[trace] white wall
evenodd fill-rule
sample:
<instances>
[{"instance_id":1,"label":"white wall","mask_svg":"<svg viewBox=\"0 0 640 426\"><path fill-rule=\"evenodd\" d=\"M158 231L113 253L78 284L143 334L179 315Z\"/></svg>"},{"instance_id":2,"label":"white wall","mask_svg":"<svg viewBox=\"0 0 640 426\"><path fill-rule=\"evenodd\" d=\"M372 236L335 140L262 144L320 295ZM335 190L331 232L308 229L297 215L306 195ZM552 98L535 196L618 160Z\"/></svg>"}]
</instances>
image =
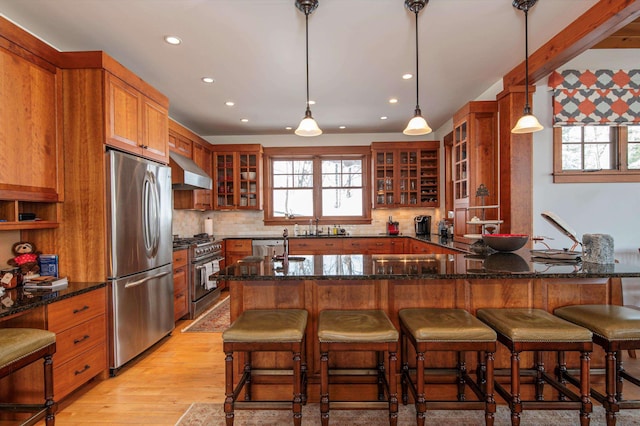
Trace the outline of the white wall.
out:
<instances>
[{"instance_id":1,"label":"white wall","mask_svg":"<svg viewBox=\"0 0 640 426\"><path fill-rule=\"evenodd\" d=\"M562 235L539 215L542 211L551 210L567 222L577 233L580 239L584 233L603 233L613 235L615 252L637 252L640 247L640 183L553 183L552 175L553 169L552 94L547 88L547 78L537 82L537 88L533 100L534 113L545 127L543 131L534 134L533 144L534 148L533 182L534 234L554 237L552 248L570 247L570 240ZM609 50L600 49L587 51L565 65L560 69L624 69L639 68L640 50L619 49Z\"/></svg>"}]
</instances>

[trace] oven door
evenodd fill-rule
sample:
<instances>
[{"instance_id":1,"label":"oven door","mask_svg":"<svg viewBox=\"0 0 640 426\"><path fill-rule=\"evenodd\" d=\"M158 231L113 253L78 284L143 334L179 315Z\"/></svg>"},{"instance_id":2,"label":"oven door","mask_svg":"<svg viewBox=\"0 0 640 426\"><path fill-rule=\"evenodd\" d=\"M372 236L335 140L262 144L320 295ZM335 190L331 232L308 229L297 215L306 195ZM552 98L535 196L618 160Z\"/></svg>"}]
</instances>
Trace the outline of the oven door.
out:
<instances>
[{"instance_id":1,"label":"oven door","mask_svg":"<svg viewBox=\"0 0 640 426\"><path fill-rule=\"evenodd\" d=\"M211 275L216 274L220 269L220 262L225 259L219 256L215 256L195 262L192 269L192 290L191 295L193 303L216 289L217 287L217 280L211 279Z\"/></svg>"}]
</instances>

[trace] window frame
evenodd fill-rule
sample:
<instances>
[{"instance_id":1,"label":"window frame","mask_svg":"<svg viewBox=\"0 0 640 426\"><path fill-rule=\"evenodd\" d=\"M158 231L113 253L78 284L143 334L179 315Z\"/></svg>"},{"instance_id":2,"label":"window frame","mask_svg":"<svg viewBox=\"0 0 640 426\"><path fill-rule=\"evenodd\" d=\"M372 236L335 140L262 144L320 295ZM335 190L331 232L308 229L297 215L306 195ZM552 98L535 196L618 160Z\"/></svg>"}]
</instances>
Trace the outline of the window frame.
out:
<instances>
[{"instance_id":1,"label":"window frame","mask_svg":"<svg viewBox=\"0 0 640 426\"><path fill-rule=\"evenodd\" d=\"M628 132L626 126L613 126L615 130L616 136L614 143L616 148L616 168L607 170L562 170L562 126L553 127L553 183L611 183L640 182L640 169L628 169L627 146L628 148Z\"/></svg>"},{"instance_id":2,"label":"window frame","mask_svg":"<svg viewBox=\"0 0 640 426\"><path fill-rule=\"evenodd\" d=\"M290 147L264 148L264 225L289 225L293 222L303 224L318 217L318 225L347 224L372 224L371 212L372 208L371 197L371 150L369 146L337 146L333 147ZM314 163L313 170L313 187L314 217L308 216L297 216L290 218L273 216L273 160L302 160L312 159ZM322 216L322 177L321 160L352 159L362 159L362 194L363 212L362 216Z\"/></svg>"}]
</instances>

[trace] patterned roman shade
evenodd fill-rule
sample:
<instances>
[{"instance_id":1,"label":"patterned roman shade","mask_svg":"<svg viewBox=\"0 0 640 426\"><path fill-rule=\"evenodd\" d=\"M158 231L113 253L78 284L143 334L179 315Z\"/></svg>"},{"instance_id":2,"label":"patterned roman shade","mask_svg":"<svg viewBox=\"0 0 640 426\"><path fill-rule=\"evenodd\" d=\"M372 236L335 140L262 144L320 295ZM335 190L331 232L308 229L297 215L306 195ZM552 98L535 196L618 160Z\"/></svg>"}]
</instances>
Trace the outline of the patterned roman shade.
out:
<instances>
[{"instance_id":1,"label":"patterned roman shade","mask_svg":"<svg viewBox=\"0 0 640 426\"><path fill-rule=\"evenodd\" d=\"M607 125L621 125L640 124L640 69L624 70L565 70L561 72L554 71L549 79L549 86L553 93L553 126L594 124Z\"/></svg>"}]
</instances>

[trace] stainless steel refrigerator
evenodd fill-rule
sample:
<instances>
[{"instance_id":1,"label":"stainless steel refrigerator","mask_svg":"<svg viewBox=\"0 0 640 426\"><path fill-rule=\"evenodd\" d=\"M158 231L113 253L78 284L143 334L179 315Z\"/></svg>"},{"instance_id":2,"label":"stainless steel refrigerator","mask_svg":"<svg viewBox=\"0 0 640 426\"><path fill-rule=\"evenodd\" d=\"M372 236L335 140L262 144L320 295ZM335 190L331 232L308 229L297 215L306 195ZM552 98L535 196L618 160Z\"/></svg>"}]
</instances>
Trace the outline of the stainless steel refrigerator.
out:
<instances>
[{"instance_id":1,"label":"stainless steel refrigerator","mask_svg":"<svg viewBox=\"0 0 640 426\"><path fill-rule=\"evenodd\" d=\"M171 169L167 166L125 153L111 150L106 152L107 192L107 210L108 278L110 345L110 373L115 374L119 368L167 335L174 329L173 308L172 245L172 206Z\"/></svg>"}]
</instances>

